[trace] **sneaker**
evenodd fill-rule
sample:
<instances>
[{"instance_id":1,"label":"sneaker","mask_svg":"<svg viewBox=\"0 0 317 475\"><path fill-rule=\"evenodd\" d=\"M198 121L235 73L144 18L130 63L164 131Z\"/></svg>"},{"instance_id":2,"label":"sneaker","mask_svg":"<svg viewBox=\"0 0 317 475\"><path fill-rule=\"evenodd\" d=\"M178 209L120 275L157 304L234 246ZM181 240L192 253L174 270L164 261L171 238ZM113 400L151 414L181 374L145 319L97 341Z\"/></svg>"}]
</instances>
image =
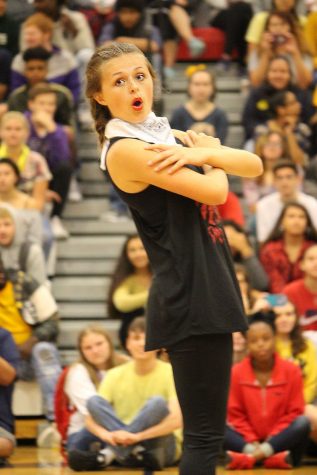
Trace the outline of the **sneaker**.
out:
<instances>
[{"instance_id":1,"label":"sneaker","mask_svg":"<svg viewBox=\"0 0 317 475\"><path fill-rule=\"evenodd\" d=\"M55 239L59 240L60 239L66 239L69 237L69 233L68 232L63 225L61 219L57 216L56 215L52 217L50 222L51 224L53 234L55 238Z\"/></svg>"},{"instance_id":2,"label":"sneaker","mask_svg":"<svg viewBox=\"0 0 317 475\"><path fill-rule=\"evenodd\" d=\"M163 447L158 447L150 450L146 449L145 451L141 453L142 459L142 463L143 467L147 470L160 470L164 469L165 465L165 452Z\"/></svg>"},{"instance_id":3,"label":"sneaker","mask_svg":"<svg viewBox=\"0 0 317 475\"><path fill-rule=\"evenodd\" d=\"M189 49L190 54L193 58L201 56L201 55L204 51L206 47L206 46L205 42L198 38L194 37L190 39L187 44Z\"/></svg>"},{"instance_id":4,"label":"sneaker","mask_svg":"<svg viewBox=\"0 0 317 475\"><path fill-rule=\"evenodd\" d=\"M77 180L74 176L71 179L68 195L68 197L69 201L74 202L78 202L82 201L83 197Z\"/></svg>"},{"instance_id":5,"label":"sneaker","mask_svg":"<svg viewBox=\"0 0 317 475\"><path fill-rule=\"evenodd\" d=\"M272 468L277 469L292 469L293 467L292 461L291 459L291 455L289 451L284 451L275 454L269 457L264 461L263 466L268 469Z\"/></svg>"},{"instance_id":6,"label":"sneaker","mask_svg":"<svg viewBox=\"0 0 317 475\"><path fill-rule=\"evenodd\" d=\"M42 424L40 425L38 429L37 443L37 447L42 448L50 448L59 447L61 443L61 438L60 434L57 429L55 423L51 423L47 422L48 423Z\"/></svg>"},{"instance_id":7,"label":"sneaker","mask_svg":"<svg viewBox=\"0 0 317 475\"><path fill-rule=\"evenodd\" d=\"M171 80L175 78L176 74L176 72L174 68L172 67L165 66L163 70L164 78L167 80Z\"/></svg>"},{"instance_id":8,"label":"sneaker","mask_svg":"<svg viewBox=\"0 0 317 475\"><path fill-rule=\"evenodd\" d=\"M70 468L76 471L96 471L104 469L107 466L105 457L102 453L98 452L98 453L74 449L68 452L68 464Z\"/></svg>"},{"instance_id":9,"label":"sneaker","mask_svg":"<svg viewBox=\"0 0 317 475\"><path fill-rule=\"evenodd\" d=\"M239 470L252 469L256 463L256 459L251 455L231 451L227 451L226 454L227 461L225 469L228 470Z\"/></svg>"},{"instance_id":10,"label":"sneaker","mask_svg":"<svg viewBox=\"0 0 317 475\"><path fill-rule=\"evenodd\" d=\"M114 223L123 222L127 222L131 221L131 219L129 215L125 213L118 213L120 212L110 210L100 215L100 220L109 222Z\"/></svg>"}]
</instances>

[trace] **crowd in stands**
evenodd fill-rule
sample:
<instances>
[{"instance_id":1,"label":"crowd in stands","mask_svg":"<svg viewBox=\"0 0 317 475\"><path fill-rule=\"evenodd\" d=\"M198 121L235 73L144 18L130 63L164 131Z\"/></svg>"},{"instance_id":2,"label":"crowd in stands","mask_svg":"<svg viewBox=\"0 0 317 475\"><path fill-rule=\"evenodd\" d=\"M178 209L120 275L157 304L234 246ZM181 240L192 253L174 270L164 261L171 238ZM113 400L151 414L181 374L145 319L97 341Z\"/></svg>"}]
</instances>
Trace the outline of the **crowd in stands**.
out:
<instances>
[{"instance_id":1,"label":"crowd in stands","mask_svg":"<svg viewBox=\"0 0 317 475\"><path fill-rule=\"evenodd\" d=\"M168 357L165 352L145 352L146 306L153 276L147 254L137 233L127 237L117 262L107 297L108 318L120 320L118 347L102 326L88 326L77 337L78 360L63 370L57 345L59 311L51 288L57 240L70 237L62 218L67 200L80 201L82 197L77 178L80 165L76 146L79 131L91 129L92 120L85 98L85 68L96 46L113 41L135 43L153 63L159 79L167 86L173 85L179 41L186 42L189 60L199 58L207 45L193 26L203 6L203 27L222 29L225 36L224 50L215 66L195 64L187 69L187 100L171 111L171 128L219 137L224 145L228 139L229 117L217 101L217 74L221 79L237 64L236 77L249 81L241 119L244 133L240 147L256 152L263 161L264 174L256 179L242 179L240 195L230 190L227 202L218 208L233 258L237 280L250 325L248 332L233 334L234 351L224 448L228 470L241 470L256 467L289 469L300 464L307 453L317 456L317 36L317 0L174 0L170 1L130 0L0 0L0 466L5 464L15 447L12 395L15 380L36 380L42 392L47 423L36 440L40 448L59 442L65 459L74 471L101 470L112 464L158 470L179 462L182 444L182 421ZM109 221L130 221L129 210L110 186L109 211L100 218Z\"/></svg>"}]
</instances>

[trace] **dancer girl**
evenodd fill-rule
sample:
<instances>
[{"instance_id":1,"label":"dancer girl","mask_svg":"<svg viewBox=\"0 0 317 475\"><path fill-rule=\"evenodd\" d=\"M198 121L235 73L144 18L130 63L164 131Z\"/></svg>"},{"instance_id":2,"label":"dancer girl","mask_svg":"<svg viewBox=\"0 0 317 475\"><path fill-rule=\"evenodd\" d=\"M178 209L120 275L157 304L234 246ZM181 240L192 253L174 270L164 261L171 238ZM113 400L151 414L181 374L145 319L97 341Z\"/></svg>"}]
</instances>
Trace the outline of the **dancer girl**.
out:
<instances>
[{"instance_id":1,"label":"dancer girl","mask_svg":"<svg viewBox=\"0 0 317 475\"><path fill-rule=\"evenodd\" d=\"M152 114L154 72L143 53L132 44L114 43L107 47L98 48L87 67L87 96L90 100L96 129L103 147L102 161L117 192L128 205L149 258L154 275L147 307L147 350L166 348L169 354L184 421L184 451L180 467L180 475L214 475L217 456L223 440L226 412L226 405L232 357L232 331L245 331L246 323L238 287L224 233L218 221L215 205L225 202L228 191L227 173L251 177L259 175L262 170L260 158L248 152L222 147L218 139L192 132L175 132L176 136L185 147L177 144L167 120Z\"/></svg>"}]
</instances>

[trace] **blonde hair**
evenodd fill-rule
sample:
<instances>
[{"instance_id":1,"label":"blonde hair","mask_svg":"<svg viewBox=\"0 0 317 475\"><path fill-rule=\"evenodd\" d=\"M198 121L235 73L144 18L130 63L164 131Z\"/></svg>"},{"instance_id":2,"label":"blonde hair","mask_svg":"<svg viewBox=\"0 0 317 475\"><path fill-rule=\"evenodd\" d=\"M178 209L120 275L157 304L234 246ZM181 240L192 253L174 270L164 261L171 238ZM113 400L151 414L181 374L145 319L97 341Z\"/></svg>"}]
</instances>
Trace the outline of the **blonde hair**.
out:
<instances>
[{"instance_id":1,"label":"blonde hair","mask_svg":"<svg viewBox=\"0 0 317 475\"><path fill-rule=\"evenodd\" d=\"M107 370L112 368L118 364L116 357L112 340L108 332L104 328L97 326L92 325L87 327L80 332L78 336L77 344L80 356L78 363L80 363L85 366L92 381L97 388L100 382L98 375L98 370L90 363L86 359L82 350L82 345L84 338L90 334L95 334L102 335L109 344L110 354L108 359L105 363Z\"/></svg>"},{"instance_id":2,"label":"blonde hair","mask_svg":"<svg viewBox=\"0 0 317 475\"><path fill-rule=\"evenodd\" d=\"M104 133L105 127L108 121L112 118L108 107L100 104L94 98L95 94L101 91L101 67L112 59L128 54L139 54L144 56L147 67L151 76L154 80L156 75L152 66L144 55L142 51L133 44L112 42L109 46L106 47L102 46L96 49L88 64L86 71L86 96L90 102L91 112L95 125L95 129L98 135L100 144L102 146L105 140Z\"/></svg>"},{"instance_id":3,"label":"blonde hair","mask_svg":"<svg viewBox=\"0 0 317 475\"><path fill-rule=\"evenodd\" d=\"M8 219L12 221L14 224L14 219L12 215L9 210L5 207L0 206L0 219Z\"/></svg>"},{"instance_id":4,"label":"blonde hair","mask_svg":"<svg viewBox=\"0 0 317 475\"><path fill-rule=\"evenodd\" d=\"M34 26L39 29L42 33L48 33L51 35L53 34L54 24L53 20L51 20L48 16L43 13L37 12L39 13L35 13L27 18L23 23L23 28L25 28L29 26Z\"/></svg>"},{"instance_id":5,"label":"blonde hair","mask_svg":"<svg viewBox=\"0 0 317 475\"><path fill-rule=\"evenodd\" d=\"M16 120L20 121L28 133L30 132L30 127L28 122L24 114L20 112L16 111L10 111L8 112L7 112L2 116L0 124L0 128L2 128L5 124L11 120Z\"/></svg>"}]
</instances>

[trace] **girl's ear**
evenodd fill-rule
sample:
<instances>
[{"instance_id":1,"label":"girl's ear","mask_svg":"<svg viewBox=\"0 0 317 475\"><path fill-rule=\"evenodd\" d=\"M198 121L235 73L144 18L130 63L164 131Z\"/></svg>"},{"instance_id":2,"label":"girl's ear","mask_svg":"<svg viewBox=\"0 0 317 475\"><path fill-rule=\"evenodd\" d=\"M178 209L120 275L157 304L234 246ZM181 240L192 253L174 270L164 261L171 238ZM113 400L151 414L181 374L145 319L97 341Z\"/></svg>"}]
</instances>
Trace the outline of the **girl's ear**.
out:
<instances>
[{"instance_id":1,"label":"girl's ear","mask_svg":"<svg viewBox=\"0 0 317 475\"><path fill-rule=\"evenodd\" d=\"M107 102L103 97L101 93L100 92L95 94L94 94L93 98L95 98L93 99L101 105L106 106L107 106Z\"/></svg>"}]
</instances>

